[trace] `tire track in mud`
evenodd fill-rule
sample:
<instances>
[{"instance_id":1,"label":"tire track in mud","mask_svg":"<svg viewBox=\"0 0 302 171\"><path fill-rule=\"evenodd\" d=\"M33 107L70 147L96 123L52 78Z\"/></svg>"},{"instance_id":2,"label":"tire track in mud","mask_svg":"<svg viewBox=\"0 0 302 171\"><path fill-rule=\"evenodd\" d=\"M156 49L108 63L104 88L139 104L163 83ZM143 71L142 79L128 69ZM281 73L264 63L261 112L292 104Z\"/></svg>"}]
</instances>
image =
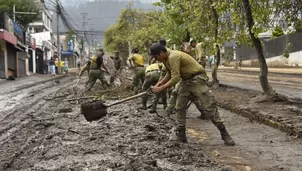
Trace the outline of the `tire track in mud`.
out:
<instances>
[{"instance_id":1,"label":"tire track in mud","mask_svg":"<svg viewBox=\"0 0 302 171\"><path fill-rule=\"evenodd\" d=\"M11 117L8 117L0 122L0 125L4 124L11 121L15 123L6 125L5 129L1 129L2 132L0 138L0 152L4 155L0 159L1 163L0 170L6 170L10 168L15 159L17 159L30 145L34 143L39 139L47 139L44 134L48 127L55 123L49 122L44 122L43 119L37 121L37 120L33 118L37 118L41 115L45 114L44 110L55 103L55 106L60 104L57 102L47 103L47 100L42 99L49 95L55 92L59 89L65 86L69 86L73 84L72 77L63 80L60 85L51 88L46 92L43 91L41 92L39 88L33 91L42 93L38 95L38 98L26 105L26 109L16 113L12 113ZM25 106L20 105L19 109ZM37 126L41 126L37 130ZM36 115L29 115L34 113ZM37 150L42 150L40 149L34 149ZM22 115L22 117L18 116Z\"/></svg>"},{"instance_id":2,"label":"tire track in mud","mask_svg":"<svg viewBox=\"0 0 302 171\"><path fill-rule=\"evenodd\" d=\"M15 108L12 112L7 113L5 117L0 121L0 145L2 145L6 143L11 135L22 128L26 128L25 126L29 124L32 120L32 119L37 116L29 115L47 106L47 101L43 99L46 96L57 91L60 88L67 85L72 85L73 83L74 82L68 83L72 78L72 77L63 80L61 85L47 89L47 92L42 91L41 93L36 95L37 98L31 100L29 95L24 97L26 98L20 100L26 101L25 106L24 104L16 105L19 107ZM44 87L46 86L39 86L39 89L34 90L36 91L40 91ZM38 112L39 115L42 112ZM29 92L33 92L31 91L26 91ZM3 113L2 111L1 114Z\"/></svg>"}]
</instances>

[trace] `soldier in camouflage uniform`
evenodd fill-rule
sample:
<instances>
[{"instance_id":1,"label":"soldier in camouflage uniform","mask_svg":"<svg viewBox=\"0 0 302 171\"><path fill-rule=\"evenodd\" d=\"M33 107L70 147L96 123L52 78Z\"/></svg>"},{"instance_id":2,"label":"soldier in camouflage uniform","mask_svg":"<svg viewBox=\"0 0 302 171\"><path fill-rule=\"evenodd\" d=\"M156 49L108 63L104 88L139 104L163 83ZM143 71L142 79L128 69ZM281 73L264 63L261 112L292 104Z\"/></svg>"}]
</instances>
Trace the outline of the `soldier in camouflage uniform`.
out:
<instances>
[{"instance_id":1,"label":"soldier in camouflage uniform","mask_svg":"<svg viewBox=\"0 0 302 171\"><path fill-rule=\"evenodd\" d=\"M139 82L141 81L143 84L145 77L144 59L142 55L138 54L139 53L139 49L138 48L134 48L132 51L132 55L128 58L130 65L131 68L135 68L134 69L133 86L135 94L137 94L141 87L139 87Z\"/></svg>"},{"instance_id":2,"label":"soldier in camouflage uniform","mask_svg":"<svg viewBox=\"0 0 302 171\"><path fill-rule=\"evenodd\" d=\"M224 125L219 113L214 96L206 83L206 79L205 72L204 68L195 61L192 57L187 54L183 52L177 51L173 51L167 52L166 48L158 43L154 43L150 48L150 52L152 57L161 62L163 62L167 70L167 73L164 79L163 79L154 86L151 87L154 93L158 93L180 82L179 94L177 98L176 109L176 113L177 127L175 130L177 140L183 142L187 142L186 133L186 116L187 104L190 99L194 103L198 109L201 107L207 111L206 113L211 120L214 125L219 129L222 139L226 145L235 145L235 143L229 134Z\"/></svg>"},{"instance_id":3,"label":"soldier in camouflage uniform","mask_svg":"<svg viewBox=\"0 0 302 171\"><path fill-rule=\"evenodd\" d=\"M197 41L193 39L193 40L190 41L190 46L194 48L195 50L195 58L199 64L203 66L205 69L206 65L206 59L203 48L202 49L202 45L201 43L197 43Z\"/></svg>"},{"instance_id":4,"label":"soldier in camouflage uniform","mask_svg":"<svg viewBox=\"0 0 302 171\"><path fill-rule=\"evenodd\" d=\"M155 85L160 79L162 74L162 70L163 64L161 63L153 63L146 68L145 73L145 79L142 88L143 91L147 91L150 87ZM156 111L158 101L160 97L163 97L163 93L165 96L165 92L160 93L156 94L153 100L152 109L148 112L153 113L157 112ZM140 109L145 110L147 110L147 103L149 96L150 95L145 95L142 99L142 107L140 107ZM166 106L166 100L164 97L164 106Z\"/></svg>"},{"instance_id":5,"label":"soldier in camouflage uniform","mask_svg":"<svg viewBox=\"0 0 302 171\"><path fill-rule=\"evenodd\" d=\"M104 66L103 59L104 52L103 49L100 49L97 56L94 56L91 61L91 63L89 75L88 80L86 84L87 85L86 89L89 90L93 87L97 79L98 79L104 84L108 87L110 87L110 86L106 80L104 75L104 71L101 70L101 66L102 67L107 71L105 72L109 73L107 68Z\"/></svg>"}]
</instances>

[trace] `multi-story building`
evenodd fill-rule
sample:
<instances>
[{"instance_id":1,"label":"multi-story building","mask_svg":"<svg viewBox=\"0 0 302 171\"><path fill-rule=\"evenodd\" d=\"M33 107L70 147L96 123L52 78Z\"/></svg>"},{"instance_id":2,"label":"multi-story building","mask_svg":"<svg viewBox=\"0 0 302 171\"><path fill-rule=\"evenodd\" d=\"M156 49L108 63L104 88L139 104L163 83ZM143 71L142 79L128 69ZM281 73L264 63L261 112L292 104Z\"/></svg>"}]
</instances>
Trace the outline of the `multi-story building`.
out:
<instances>
[{"instance_id":1,"label":"multi-story building","mask_svg":"<svg viewBox=\"0 0 302 171\"><path fill-rule=\"evenodd\" d=\"M39 13L40 15L40 19L34 22L29 24L28 32L36 39L36 54L32 53L34 54L29 53L31 56L29 60L29 71L33 72L34 73L44 73L44 63L43 61L52 57L57 50L56 49L56 44L54 44L54 41L52 27L52 12L47 9L44 3L44 2L39 0L37 2L40 9Z\"/></svg>"}]
</instances>

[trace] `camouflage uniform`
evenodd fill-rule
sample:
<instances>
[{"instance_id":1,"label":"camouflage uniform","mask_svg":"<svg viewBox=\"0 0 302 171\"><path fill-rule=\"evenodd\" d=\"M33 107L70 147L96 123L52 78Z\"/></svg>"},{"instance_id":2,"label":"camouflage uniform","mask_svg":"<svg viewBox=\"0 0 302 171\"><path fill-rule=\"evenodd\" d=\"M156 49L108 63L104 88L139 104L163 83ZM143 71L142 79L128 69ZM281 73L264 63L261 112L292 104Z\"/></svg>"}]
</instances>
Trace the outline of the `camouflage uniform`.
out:
<instances>
[{"instance_id":1,"label":"camouflage uniform","mask_svg":"<svg viewBox=\"0 0 302 171\"><path fill-rule=\"evenodd\" d=\"M205 69L206 65L206 56L205 58L204 53L202 48L202 44L200 43L198 43L195 48L195 51L196 59L200 65L202 65Z\"/></svg>"},{"instance_id":2,"label":"camouflage uniform","mask_svg":"<svg viewBox=\"0 0 302 171\"><path fill-rule=\"evenodd\" d=\"M157 63L153 64L152 64L147 67L145 73L145 79L142 88L143 91L147 91L150 87L155 85L158 81L160 77L160 71L159 67ZM150 96L146 95L142 98L142 105L143 105L141 109L146 110L147 108L147 106L146 105L149 97Z\"/></svg>"},{"instance_id":3,"label":"camouflage uniform","mask_svg":"<svg viewBox=\"0 0 302 171\"><path fill-rule=\"evenodd\" d=\"M138 54L132 54L128 59L128 60L133 61L135 70L134 68L133 86L135 94L137 94L140 88L139 85L140 80L143 84L145 77L145 71L144 64L144 60L143 56L142 56Z\"/></svg>"},{"instance_id":4,"label":"camouflage uniform","mask_svg":"<svg viewBox=\"0 0 302 171\"><path fill-rule=\"evenodd\" d=\"M98 58L103 58L99 56L97 56L99 57L95 56L92 59L90 69L88 80L86 84L87 85L86 89L89 90L92 88L97 80L98 79L103 83L101 84L105 84L108 88L110 86L106 80L104 74L104 72L99 68L101 67L100 64L97 63ZM101 62L103 62L102 59Z\"/></svg>"},{"instance_id":5,"label":"camouflage uniform","mask_svg":"<svg viewBox=\"0 0 302 171\"><path fill-rule=\"evenodd\" d=\"M170 99L169 100L168 105L166 109L167 115L169 116L172 112L173 114L173 110L174 110L177 98L180 86L180 85L178 82L173 89L171 93Z\"/></svg>"},{"instance_id":6,"label":"camouflage uniform","mask_svg":"<svg viewBox=\"0 0 302 171\"><path fill-rule=\"evenodd\" d=\"M157 105L159 101L160 98L162 98L162 101L164 109L168 108L167 107L167 91L165 90L161 92L156 94L156 95L153 101L152 110L149 112L153 113L151 112L156 112ZM166 70L163 64L159 63L161 64L158 64L160 67L161 72L159 80L161 80L165 77L166 73Z\"/></svg>"},{"instance_id":7,"label":"camouflage uniform","mask_svg":"<svg viewBox=\"0 0 302 171\"><path fill-rule=\"evenodd\" d=\"M82 69L81 69L79 73L79 77L81 77L86 70L88 73L89 76L90 69L90 65L88 65L88 63L84 65ZM86 88L89 82L87 81L85 85Z\"/></svg>"},{"instance_id":8,"label":"camouflage uniform","mask_svg":"<svg viewBox=\"0 0 302 171\"><path fill-rule=\"evenodd\" d=\"M169 83L172 86L179 82L179 93L177 98L176 107L176 118L178 126L176 130L176 134L179 140L183 142L187 142L186 135L186 114L188 101L190 100L196 105L197 109L201 110L206 109L206 115L210 118L212 122L220 131L222 138L226 144L231 145L235 144L231 137L229 135L218 112L217 105L214 96L206 83L206 77L204 68L195 61L192 57L185 53L178 51L173 51L169 53L169 57L164 62L168 72L167 73L170 78Z\"/></svg>"}]
</instances>

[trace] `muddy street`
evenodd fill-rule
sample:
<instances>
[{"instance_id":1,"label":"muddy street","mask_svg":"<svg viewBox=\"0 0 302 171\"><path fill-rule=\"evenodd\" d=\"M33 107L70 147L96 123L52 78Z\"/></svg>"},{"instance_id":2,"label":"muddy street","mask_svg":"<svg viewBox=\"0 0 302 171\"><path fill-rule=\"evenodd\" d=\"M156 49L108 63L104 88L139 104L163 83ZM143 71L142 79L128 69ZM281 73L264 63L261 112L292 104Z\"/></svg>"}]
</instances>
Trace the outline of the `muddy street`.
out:
<instances>
[{"instance_id":1,"label":"muddy street","mask_svg":"<svg viewBox=\"0 0 302 171\"><path fill-rule=\"evenodd\" d=\"M78 94L74 94L75 76L60 78L59 83L55 80L17 91L1 96L1 106L5 107L1 110L0 133L0 170L86 170L180 170L195 171L246 171L250 169L254 170L273 171L283 170L298 171L302 164L301 141L278 130L253 122L246 118L222 109L219 110L230 133L238 145L230 147L224 145L216 128L208 121L202 121L196 118L198 113L193 105L189 110L187 118L187 134L190 142L186 144L180 144L171 140L171 133L175 123L174 119L165 117L162 105L158 105L158 115L138 110L139 99L108 108L108 115L96 122L88 123L80 112L80 104L89 101L83 100L67 100L84 97L85 93L83 93L85 81L80 82ZM102 84L98 81L96 87L100 96L110 102L131 94L128 89L115 87L109 90L98 89ZM91 95L90 91L85 95Z\"/></svg>"},{"instance_id":2,"label":"muddy street","mask_svg":"<svg viewBox=\"0 0 302 171\"><path fill-rule=\"evenodd\" d=\"M249 168L256 171L297 171L301 170L302 164L301 140L288 135L268 126L254 122L238 115L220 108L220 112L225 123L237 144L235 147L227 147L221 144L220 137L217 130L210 121L202 121L195 119L199 114L193 106L189 111L191 113L188 117L188 127L187 131L192 138L192 141L197 141L206 152L207 155L211 156L215 159L224 164L229 165L235 170L245 171Z\"/></svg>"},{"instance_id":3,"label":"muddy street","mask_svg":"<svg viewBox=\"0 0 302 171\"><path fill-rule=\"evenodd\" d=\"M207 157L199 144L179 144L169 140L172 127L175 125L174 121L154 114L145 113L136 109L137 107L134 102L123 104L109 109L109 114L100 121L88 123L80 113L79 101L63 101L69 98L74 98L72 88L77 80L70 78L63 78L57 86L54 86L46 91L41 90L43 85L39 86L35 89L28 90L24 90L22 98L15 100L16 104L11 112L6 113L12 109L9 108L1 113L7 115L1 119L1 142L0 170L181 170L201 170L218 171L229 170L227 166L220 164L214 160ZM44 85L48 87L53 85L53 81ZM36 92L34 96L31 95L32 90Z\"/></svg>"}]
</instances>

